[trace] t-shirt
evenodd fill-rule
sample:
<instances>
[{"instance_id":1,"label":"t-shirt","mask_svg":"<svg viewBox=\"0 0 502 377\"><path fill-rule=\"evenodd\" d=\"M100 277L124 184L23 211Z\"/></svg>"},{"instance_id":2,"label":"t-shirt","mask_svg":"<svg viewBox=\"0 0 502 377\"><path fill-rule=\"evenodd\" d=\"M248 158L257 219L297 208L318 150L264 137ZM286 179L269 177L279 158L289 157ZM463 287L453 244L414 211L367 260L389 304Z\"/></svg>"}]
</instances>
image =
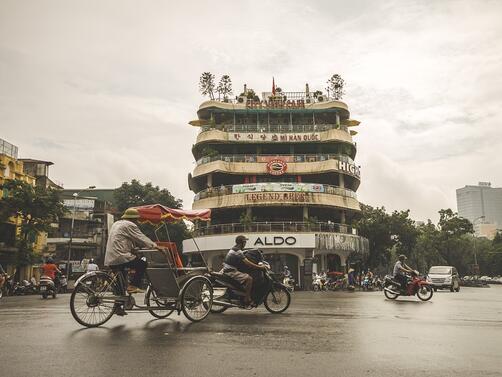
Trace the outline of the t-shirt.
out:
<instances>
[{"instance_id":1,"label":"t-shirt","mask_svg":"<svg viewBox=\"0 0 502 377\"><path fill-rule=\"evenodd\" d=\"M56 275L57 270L57 266L54 264L45 264L43 265L42 266L43 274L49 277L54 280Z\"/></svg>"},{"instance_id":2,"label":"t-shirt","mask_svg":"<svg viewBox=\"0 0 502 377\"><path fill-rule=\"evenodd\" d=\"M241 250L236 247L230 249L225 258L224 261L223 265L224 269L234 269L241 270L245 266L243 260L246 258L242 250Z\"/></svg>"},{"instance_id":3,"label":"t-shirt","mask_svg":"<svg viewBox=\"0 0 502 377\"><path fill-rule=\"evenodd\" d=\"M404 275L404 272L400 269L404 267L403 266L401 261L397 261L394 266L393 273L394 276L399 275Z\"/></svg>"},{"instance_id":4,"label":"t-shirt","mask_svg":"<svg viewBox=\"0 0 502 377\"><path fill-rule=\"evenodd\" d=\"M100 270L99 269L97 264L92 263L88 263L87 268L87 272L96 271Z\"/></svg>"}]
</instances>

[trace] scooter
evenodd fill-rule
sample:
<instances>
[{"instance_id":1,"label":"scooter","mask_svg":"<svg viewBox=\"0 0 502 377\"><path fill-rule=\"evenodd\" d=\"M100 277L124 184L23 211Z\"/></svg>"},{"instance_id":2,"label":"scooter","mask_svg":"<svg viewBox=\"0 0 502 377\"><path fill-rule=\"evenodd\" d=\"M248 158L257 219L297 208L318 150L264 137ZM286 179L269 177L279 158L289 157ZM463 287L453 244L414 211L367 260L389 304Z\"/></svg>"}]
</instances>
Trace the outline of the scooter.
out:
<instances>
[{"instance_id":1,"label":"scooter","mask_svg":"<svg viewBox=\"0 0 502 377\"><path fill-rule=\"evenodd\" d=\"M291 296L288 288L277 279L271 270L269 264L265 262L261 251L257 249L252 249L244 251L245 257L256 264L265 266L267 270L256 270L242 271L250 274L253 278L253 288L252 297L256 307L263 304L270 313L277 314L281 313L288 309L291 301ZM214 290L212 308L210 309L211 313L222 313L230 308L247 309L254 308L246 306L244 301L245 295L244 287L238 282L221 272L210 272L210 279Z\"/></svg>"},{"instance_id":2,"label":"scooter","mask_svg":"<svg viewBox=\"0 0 502 377\"><path fill-rule=\"evenodd\" d=\"M361 285L363 290L366 291L372 291L374 288L374 280L368 277L365 277L363 280Z\"/></svg>"},{"instance_id":3,"label":"scooter","mask_svg":"<svg viewBox=\"0 0 502 377\"><path fill-rule=\"evenodd\" d=\"M387 298L393 300L400 296L412 296L417 295L418 298L423 301L427 301L431 299L433 295L433 289L431 285L427 282L425 278L419 276L419 272L415 270L411 273L411 277L408 281L406 287L401 287L401 284L395 280L391 275L387 275L384 280L384 293Z\"/></svg>"},{"instance_id":4,"label":"scooter","mask_svg":"<svg viewBox=\"0 0 502 377\"><path fill-rule=\"evenodd\" d=\"M43 299L47 299L49 295L50 295L55 299L57 295L57 290L55 282L48 276L44 275L40 277L39 288L40 293Z\"/></svg>"},{"instance_id":5,"label":"scooter","mask_svg":"<svg viewBox=\"0 0 502 377\"><path fill-rule=\"evenodd\" d=\"M292 277L288 276L285 276L283 280L283 285L291 292L293 292L295 288L295 281Z\"/></svg>"}]
</instances>

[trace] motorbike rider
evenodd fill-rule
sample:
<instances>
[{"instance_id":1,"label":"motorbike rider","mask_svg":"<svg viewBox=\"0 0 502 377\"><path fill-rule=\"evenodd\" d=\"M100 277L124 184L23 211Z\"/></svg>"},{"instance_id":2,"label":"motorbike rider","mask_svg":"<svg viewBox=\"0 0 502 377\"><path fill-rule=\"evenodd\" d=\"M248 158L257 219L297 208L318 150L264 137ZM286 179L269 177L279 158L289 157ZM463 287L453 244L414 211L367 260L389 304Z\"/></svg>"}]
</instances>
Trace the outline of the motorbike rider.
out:
<instances>
[{"instance_id":1,"label":"motorbike rider","mask_svg":"<svg viewBox=\"0 0 502 377\"><path fill-rule=\"evenodd\" d=\"M3 268L3 267L0 263L0 289L2 288L4 284L7 277L7 274Z\"/></svg>"},{"instance_id":2,"label":"motorbike rider","mask_svg":"<svg viewBox=\"0 0 502 377\"><path fill-rule=\"evenodd\" d=\"M46 262L46 263L41 266L42 272L42 274L52 279L52 281L55 281L56 277L56 273L61 273L60 269L58 268L51 257L49 257Z\"/></svg>"},{"instance_id":3,"label":"motorbike rider","mask_svg":"<svg viewBox=\"0 0 502 377\"><path fill-rule=\"evenodd\" d=\"M98 265L95 263L94 259L91 258L88 264L87 263L86 271L89 272L94 271L98 271L99 269Z\"/></svg>"},{"instance_id":4,"label":"motorbike rider","mask_svg":"<svg viewBox=\"0 0 502 377\"><path fill-rule=\"evenodd\" d=\"M135 270L135 274L127 288L127 293L131 294L136 293L141 293L144 291L139 287L147 266L147 262L132 252L137 247L146 247L161 250L155 243L142 233L137 224L140 217L138 210L134 208L130 208L125 211L120 220L116 221L111 227L107 243L104 264L106 266L115 267L119 269L127 268L131 268Z\"/></svg>"},{"instance_id":5,"label":"motorbike rider","mask_svg":"<svg viewBox=\"0 0 502 377\"><path fill-rule=\"evenodd\" d=\"M221 272L242 284L245 290L245 294L244 303L247 305L254 305L251 298L251 293L253 285L253 279L249 274L242 272L246 267L251 269L266 270L266 266L261 266L254 263L247 258L243 252L248 238L243 235L238 235L235 240L235 244L229 251L224 259L223 268Z\"/></svg>"},{"instance_id":6,"label":"motorbike rider","mask_svg":"<svg viewBox=\"0 0 502 377\"><path fill-rule=\"evenodd\" d=\"M406 274L409 273L413 273L413 269L405 264L405 260L408 258L403 254L402 254L398 257L398 261L395 263L393 271L393 275L395 280L400 284L401 288L401 290L405 290L407 285L407 278Z\"/></svg>"}]
</instances>

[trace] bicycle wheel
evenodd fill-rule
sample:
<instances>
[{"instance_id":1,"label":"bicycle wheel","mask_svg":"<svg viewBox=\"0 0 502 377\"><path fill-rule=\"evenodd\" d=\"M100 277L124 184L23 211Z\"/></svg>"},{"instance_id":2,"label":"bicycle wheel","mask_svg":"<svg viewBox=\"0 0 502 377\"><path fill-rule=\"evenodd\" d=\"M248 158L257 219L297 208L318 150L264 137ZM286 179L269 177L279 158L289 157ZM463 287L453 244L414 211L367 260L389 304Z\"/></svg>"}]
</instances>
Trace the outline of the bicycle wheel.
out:
<instances>
[{"instance_id":1,"label":"bicycle wheel","mask_svg":"<svg viewBox=\"0 0 502 377\"><path fill-rule=\"evenodd\" d=\"M77 322L82 325L88 327L96 327L101 325L108 321L113 315L118 305L111 296L117 295L118 291L111 276L103 273L84 277L74 289L70 299L70 307L72 315Z\"/></svg>"},{"instance_id":2,"label":"bicycle wheel","mask_svg":"<svg viewBox=\"0 0 502 377\"><path fill-rule=\"evenodd\" d=\"M158 309L148 309L149 313L153 316L160 319L166 318L171 315L174 310L168 306L168 302L164 299L159 298L154 290L150 287L149 287L146 294L145 300L148 307L154 306L158 306Z\"/></svg>"},{"instance_id":3,"label":"bicycle wheel","mask_svg":"<svg viewBox=\"0 0 502 377\"><path fill-rule=\"evenodd\" d=\"M212 307L213 295L213 289L209 280L202 276L196 276L186 282L182 289L181 295L181 301L180 303L184 314L190 321L195 322L201 321L209 314Z\"/></svg>"},{"instance_id":4,"label":"bicycle wheel","mask_svg":"<svg viewBox=\"0 0 502 377\"><path fill-rule=\"evenodd\" d=\"M278 287L274 287L267 295L264 302L265 307L270 313L277 314L284 312L290 306L291 296L288 290L282 286Z\"/></svg>"}]
</instances>

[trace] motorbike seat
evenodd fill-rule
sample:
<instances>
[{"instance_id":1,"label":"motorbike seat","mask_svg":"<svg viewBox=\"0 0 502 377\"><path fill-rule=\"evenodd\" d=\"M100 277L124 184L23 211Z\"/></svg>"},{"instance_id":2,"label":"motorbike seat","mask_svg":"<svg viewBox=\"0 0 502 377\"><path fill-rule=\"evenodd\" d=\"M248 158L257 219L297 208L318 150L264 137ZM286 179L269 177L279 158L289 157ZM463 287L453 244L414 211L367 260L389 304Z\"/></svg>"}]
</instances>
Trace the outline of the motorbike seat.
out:
<instances>
[{"instance_id":1,"label":"motorbike seat","mask_svg":"<svg viewBox=\"0 0 502 377\"><path fill-rule=\"evenodd\" d=\"M210 273L212 277L217 279L225 283L230 284L236 288L242 289L242 284L229 276L223 273L219 272L212 272Z\"/></svg>"}]
</instances>

